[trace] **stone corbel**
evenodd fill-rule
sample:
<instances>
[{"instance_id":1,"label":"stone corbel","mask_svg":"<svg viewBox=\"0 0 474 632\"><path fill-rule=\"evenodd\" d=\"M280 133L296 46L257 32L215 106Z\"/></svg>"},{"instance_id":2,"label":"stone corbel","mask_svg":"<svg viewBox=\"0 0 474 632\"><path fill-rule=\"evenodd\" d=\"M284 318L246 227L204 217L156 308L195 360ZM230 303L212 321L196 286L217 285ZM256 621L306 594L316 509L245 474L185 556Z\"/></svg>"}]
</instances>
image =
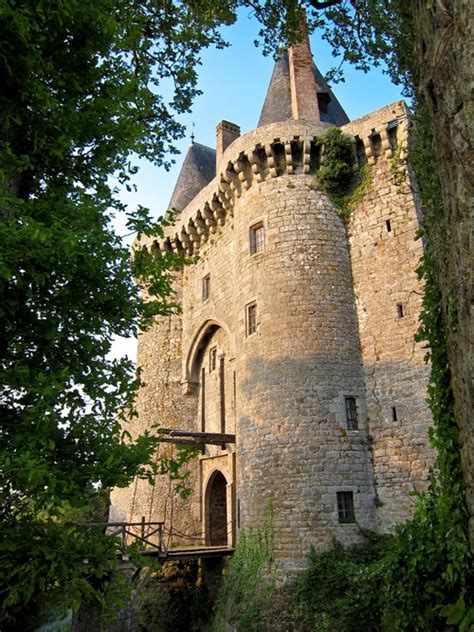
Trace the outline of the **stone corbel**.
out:
<instances>
[{"instance_id":1,"label":"stone corbel","mask_svg":"<svg viewBox=\"0 0 474 632\"><path fill-rule=\"evenodd\" d=\"M365 152L367 159L369 165L371 166L375 165L376 160L369 137L367 137L367 142L363 139L362 139L364 146Z\"/></svg>"},{"instance_id":2,"label":"stone corbel","mask_svg":"<svg viewBox=\"0 0 474 632\"><path fill-rule=\"evenodd\" d=\"M272 147L271 145L266 145L264 149L267 157L267 162L269 170L269 173L271 178L275 178L277 175L276 170L275 159L273 154Z\"/></svg>"},{"instance_id":3,"label":"stone corbel","mask_svg":"<svg viewBox=\"0 0 474 632\"><path fill-rule=\"evenodd\" d=\"M382 147L382 153L388 158L392 158L393 156L393 152L390 141L387 128L381 133Z\"/></svg>"},{"instance_id":4,"label":"stone corbel","mask_svg":"<svg viewBox=\"0 0 474 632\"><path fill-rule=\"evenodd\" d=\"M238 176L239 180L241 183L241 190L247 190L250 188L250 184L245 175L245 164L243 160L239 158L234 164L234 169Z\"/></svg>"},{"instance_id":5,"label":"stone corbel","mask_svg":"<svg viewBox=\"0 0 474 632\"><path fill-rule=\"evenodd\" d=\"M194 396L198 394L199 388L199 382L195 382L187 380L183 380L181 383L182 390L182 394L185 395L190 396Z\"/></svg>"},{"instance_id":6,"label":"stone corbel","mask_svg":"<svg viewBox=\"0 0 474 632\"><path fill-rule=\"evenodd\" d=\"M294 172L293 162L293 158L291 148L291 143L288 142L284 144L285 156L286 167L287 173L288 175L292 175Z\"/></svg>"},{"instance_id":7,"label":"stone corbel","mask_svg":"<svg viewBox=\"0 0 474 632\"><path fill-rule=\"evenodd\" d=\"M311 145L310 141L306 140L304 140L303 145L303 173L305 174L309 174L310 172L310 167L311 149Z\"/></svg>"},{"instance_id":8,"label":"stone corbel","mask_svg":"<svg viewBox=\"0 0 474 632\"><path fill-rule=\"evenodd\" d=\"M212 211L211 210L208 204L206 204L203 209L202 213L205 223L208 228L210 233L215 234L217 227L217 222Z\"/></svg>"}]
</instances>

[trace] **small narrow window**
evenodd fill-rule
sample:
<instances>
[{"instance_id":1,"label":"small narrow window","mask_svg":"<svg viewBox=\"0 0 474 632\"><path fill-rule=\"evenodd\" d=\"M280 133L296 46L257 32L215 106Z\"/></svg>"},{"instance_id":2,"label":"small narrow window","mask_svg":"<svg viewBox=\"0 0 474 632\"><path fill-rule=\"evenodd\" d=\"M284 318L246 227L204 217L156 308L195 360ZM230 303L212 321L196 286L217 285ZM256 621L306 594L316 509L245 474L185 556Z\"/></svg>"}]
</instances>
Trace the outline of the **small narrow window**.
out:
<instances>
[{"instance_id":1,"label":"small narrow window","mask_svg":"<svg viewBox=\"0 0 474 632\"><path fill-rule=\"evenodd\" d=\"M234 370L233 375L233 403L234 413L236 409L236 373Z\"/></svg>"},{"instance_id":2,"label":"small narrow window","mask_svg":"<svg viewBox=\"0 0 474 632\"><path fill-rule=\"evenodd\" d=\"M397 410L395 406L391 407L391 417L394 422L398 421Z\"/></svg>"},{"instance_id":3,"label":"small narrow window","mask_svg":"<svg viewBox=\"0 0 474 632\"><path fill-rule=\"evenodd\" d=\"M214 347L210 349L209 356L209 371L212 372L216 369L217 363L217 347Z\"/></svg>"},{"instance_id":4,"label":"small narrow window","mask_svg":"<svg viewBox=\"0 0 474 632\"><path fill-rule=\"evenodd\" d=\"M344 491L342 492L337 492L337 499L338 519L339 523L355 523L355 517L353 499L353 492L349 491Z\"/></svg>"},{"instance_id":5,"label":"small narrow window","mask_svg":"<svg viewBox=\"0 0 474 632\"><path fill-rule=\"evenodd\" d=\"M205 430L205 370L206 369L202 368L201 373L201 431L204 432Z\"/></svg>"},{"instance_id":6,"label":"small narrow window","mask_svg":"<svg viewBox=\"0 0 474 632\"><path fill-rule=\"evenodd\" d=\"M391 221L389 218L387 221L386 219L385 225L386 223L386 228L387 232L391 232L392 228L391 225Z\"/></svg>"},{"instance_id":7,"label":"small narrow window","mask_svg":"<svg viewBox=\"0 0 474 632\"><path fill-rule=\"evenodd\" d=\"M251 255L255 254L264 250L265 242L265 236L263 222L259 222L261 223L256 224L250 228L250 253Z\"/></svg>"},{"instance_id":8,"label":"small narrow window","mask_svg":"<svg viewBox=\"0 0 474 632\"><path fill-rule=\"evenodd\" d=\"M210 295L211 286L210 285L210 274L208 274L202 278L202 297L203 301L209 299Z\"/></svg>"},{"instance_id":9,"label":"small narrow window","mask_svg":"<svg viewBox=\"0 0 474 632\"><path fill-rule=\"evenodd\" d=\"M397 305L397 312L398 318L403 318L404 316L404 311L403 304L399 303Z\"/></svg>"},{"instance_id":10,"label":"small narrow window","mask_svg":"<svg viewBox=\"0 0 474 632\"><path fill-rule=\"evenodd\" d=\"M358 429L358 422L357 415L356 402L355 398L351 397L345 397L346 416L347 426L348 430L354 430Z\"/></svg>"},{"instance_id":11,"label":"small narrow window","mask_svg":"<svg viewBox=\"0 0 474 632\"><path fill-rule=\"evenodd\" d=\"M257 332L257 306L256 301L247 305L246 310L246 335L249 336Z\"/></svg>"}]
</instances>

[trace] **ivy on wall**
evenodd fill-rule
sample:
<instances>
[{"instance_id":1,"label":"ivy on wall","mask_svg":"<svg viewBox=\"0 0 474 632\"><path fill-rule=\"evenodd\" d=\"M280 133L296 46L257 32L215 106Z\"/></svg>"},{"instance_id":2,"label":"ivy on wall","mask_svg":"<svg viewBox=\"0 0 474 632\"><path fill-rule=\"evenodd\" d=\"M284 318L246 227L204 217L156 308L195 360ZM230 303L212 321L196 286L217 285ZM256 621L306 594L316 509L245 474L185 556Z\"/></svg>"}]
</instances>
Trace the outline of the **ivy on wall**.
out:
<instances>
[{"instance_id":1,"label":"ivy on wall","mask_svg":"<svg viewBox=\"0 0 474 632\"><path fill-rule=\"evenodd\" d=\"M465 503L465 491L460 459L459 432L454 417L450 370L447 352L446 331L456 325L456 309L443 309L443 298L440 293L438 279L443 272L443 262L447 256L446 245L438 236L445 233L442 224L448 220L443 205L435 155L431 117L422 99L418 99L414 126L409 149L409 163L415 174L423 204L425 233L427 237L424 255L418 272L425 285L421 324L417 339L427 346L427 360L432 366L427 398L433 415L433 426L430 432L431 443L436 450L436 459L428 493L419 497L413 519L396 530L396 542L387 561L385 592L386 609L384 617L384 630L443 630L446 624L458 625L460 630L468 631L474 623L473 592L473 577L467 533L468 512Z\"/></svg>"},{"instance_id":2,"label":"ivy on wall","mask_svg":"<svg viewBox=\"0 0 474 632\"><path fill-rule=\"evenodd\" d=\"M329 129L318 138L318 144L321 148L322 158L320 167L315 174L319 184L344 219L348 218L354 206L361 201L372 180L370 172L366 164L358 169L355 155L354 140L350 135L345 134L338 128L334 127Z\"/></svg>"},{"instance_id":3,"label":"ivy on wall","mask_svg":"<svg viewBox=\"0 0 474 632\"><path fill-rule=\"evenodd\" d=\"M226 632L230 623L237 632L255 632L261 629L261 621L263 610L270 600L274 587L272 578L273 560L273 530L270 518L260 531L251 530L241 533L236 548L223 579L215 607L215 615L211 628L211 632Z\"/></svg>"}]
</instances>

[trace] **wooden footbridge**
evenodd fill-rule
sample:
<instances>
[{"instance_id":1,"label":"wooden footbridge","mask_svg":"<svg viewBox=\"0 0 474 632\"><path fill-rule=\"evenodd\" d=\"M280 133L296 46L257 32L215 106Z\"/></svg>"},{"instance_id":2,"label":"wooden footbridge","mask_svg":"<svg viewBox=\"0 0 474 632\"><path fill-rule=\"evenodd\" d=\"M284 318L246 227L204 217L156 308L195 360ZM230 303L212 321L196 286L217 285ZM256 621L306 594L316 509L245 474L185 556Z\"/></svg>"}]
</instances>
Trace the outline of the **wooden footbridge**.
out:
<instances>
[{"instance_id":1,"label":"wooden footbridge","mask_svg":"<svg viewBox=\"0 0 474 632\"><path fill-rule=\"evenodd\" d=\"M168 548L165 543L163 522L147 522L143 516L141 522L101 522L85 523L83 527L101 529L106 534L117 539L117 557L126 563L129 559L131 547L142 556L161 561L171 561L222 557L231 555L235 549L224 545L214 546L207 546L198 541L194 546L184 547L174 547Z\"/></svg>"},{"instance_id":2,"label":"wooden footbridge","mask_svg":"<svg viewBox=\"0 0 474 632\"><path fill-rule=\"evenodd\" d=\"M207 545L199 538L179 533L170 532L166 534L169 542L174 534L181 539L188 539L193 541L193 545L188 547L167 547L165 543L165 527L163 522L149 522L143 516L140 522L94 522L83 524L84 527L101 529L105 534L116 538L118 546L117 555L123 562L128 562L131 548L146 557L162 561L216 558L230 555L234 552L233 548L226 545L211 546ZM196 447L203 449L206 444L220 445L224 448L226 444L235 443L235 434L184 431L173 429L160 428L160 442Z\"/></svg>"}]
</instances>

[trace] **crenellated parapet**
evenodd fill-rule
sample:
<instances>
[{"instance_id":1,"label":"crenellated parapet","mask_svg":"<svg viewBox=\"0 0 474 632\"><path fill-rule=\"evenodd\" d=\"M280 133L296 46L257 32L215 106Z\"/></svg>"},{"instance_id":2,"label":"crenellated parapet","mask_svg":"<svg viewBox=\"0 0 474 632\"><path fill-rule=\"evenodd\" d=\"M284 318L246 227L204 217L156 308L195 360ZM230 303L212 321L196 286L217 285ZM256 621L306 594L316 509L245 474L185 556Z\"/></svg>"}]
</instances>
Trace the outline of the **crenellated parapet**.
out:
<instances>
[{"instance_id":1,"label":"crenellated parapet","mask_svg":"<svg viewBox=\"0 0 474 632\"><path fill-rule=\"evenodd\" d=\"M288 121L284 123L266 125L238 138L227 148L219 162L221 168L219 173L192 201L179 215L174 225L167 228L163 239L152 239L148 246L157 248L162 252L170 251L189 256L196 255L214 233L233 217L236 200L254 185L285 175L313 174L324 162L324 147L319 138L331 125L320 122ZM381 158L392 159L396 147L401 146L405 152L408 135L408 112L404 102L396 102L376 112L344 125L343 131L354 136L357 165L367 164L373 167Z\"/></svg>"},{"instance_id":2,"label":"crenellated parapet","mask_svg":"<svg viewBox=\"0 0 474 632\"><path fill-rule=\"evenodd\" d=\"M400 148L403 155L399 157L403 159L408 143L409 111L404 101L398 101L370 114L350 122L341 128L346 133L355 137L356 151L359 163L366 161L369 166L373 166L381 159L392 159L396 148Z\"/></svg>"},{"instance_id":3,"label":"crenellated parapet","mask_svg":"<svg viewBox=\"0 0 474 632\"><path fill-rule=\"evenodd\" d=\"M143 237L141 245L155 252L175 252L191 258L192 264L174 272L174 282L181 313L163 317L139 336L138 359L143 381L137 404L138 417L133 423L144 430L159 424L177 431L177 436L235 436L235 443L203 444L200 456L190 464L192 495L184 506L161 476L153 489L137 483L124 495L113 492L114 513L138 520L144 514L166 523L172 542L200 538L208 545L233 545L240 530L262 528L271 505L274 554L278 571L283 577L303 568L310 545L324 551L335 538L346 546L361 541L360 529L383 531L411 516L410 492L424 490L431 457L427 432L431 419L425 400L428 370L423 361L424 349L413 341L421 308L422 286L415 272L424 246L413 238L419 227L419 209L404 159L408 141L409 112L402 100L351 122L312 61L308 39L277 61L258 128L240 137L240 127L224 119L216 127L216 150L191 141L166 214L173 221L157 236ZM346 218L318 184L322 166L329 165L329 139L324 147L325 132L334 126L353 138L354 170L363 166L361 185L351 198L351 214Z\"/></svg>"}]
</instances>

